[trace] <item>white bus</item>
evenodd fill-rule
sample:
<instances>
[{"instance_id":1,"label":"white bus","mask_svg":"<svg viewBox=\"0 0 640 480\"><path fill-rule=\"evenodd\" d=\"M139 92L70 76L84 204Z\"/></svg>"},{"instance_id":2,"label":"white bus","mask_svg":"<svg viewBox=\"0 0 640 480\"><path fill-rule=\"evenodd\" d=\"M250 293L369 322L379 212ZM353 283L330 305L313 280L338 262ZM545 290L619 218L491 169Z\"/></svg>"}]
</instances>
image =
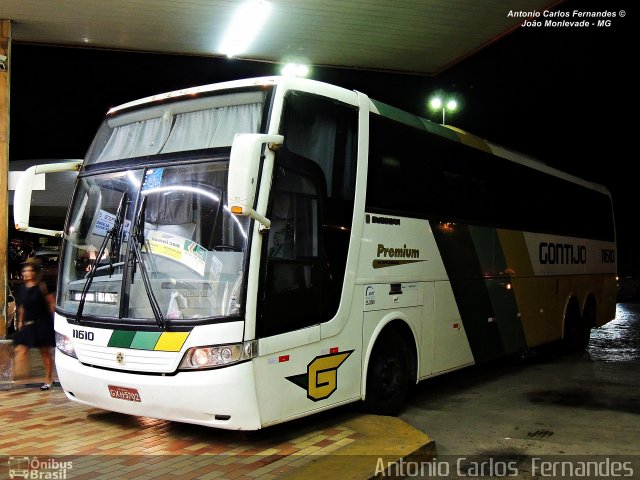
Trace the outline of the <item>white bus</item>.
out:
<instances>
[{"instance_id":1,"label":"white bus","mask_svg":"<svg viewBox=\"0 0 640 480\"><path fill-rule=\"evenodd\" d=\"M57 341L56 365L62 387L71 400L107 410L229 429L255 430L350 402L362 401L367 411L390 415L400 411L409 385L436 375L558 340L572 350L586 347L590 330L614 318L616 287L616 248L611 198L606 189L460 131L434 123L346 89L306 79L273 77L223 83L157 95L111 109L82 163L34 168L23 176L14 204L17 228L27 230L31 178L36 172L78 168L79 174L64 230L55 322Z\"/></svg>"}]
</instances>

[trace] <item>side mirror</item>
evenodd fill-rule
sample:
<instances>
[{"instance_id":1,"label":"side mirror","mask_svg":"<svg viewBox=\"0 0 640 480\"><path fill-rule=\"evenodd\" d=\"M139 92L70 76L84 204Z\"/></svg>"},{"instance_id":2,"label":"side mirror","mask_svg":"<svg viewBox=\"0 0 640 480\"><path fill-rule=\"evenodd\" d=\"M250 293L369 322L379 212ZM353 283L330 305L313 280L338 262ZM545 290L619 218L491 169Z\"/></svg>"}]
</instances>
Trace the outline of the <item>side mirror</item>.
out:
<instances>
[{"instance_id":1,"label":"side mirror","mask_svg":"<svg viewBox=\"0 0 640 480\"><path fill-rule=\"evenodd\" d=\"M269 148L274 150L283 143L284 139L283 135L249 134L236 134L232 145L228 179L228 195L230 212L237 215L249 216L260 223L266 228L270 228L270 220L254 210L256 192L261 163L262 144L268 144Z\"/></svg>"},{"instance_id":2,"label":"side mirror","mask_svg":"<svg viewBox=\"0 0 640 480\"><path fill-rule=\"evenodd\" d=\"M50 173L70 171L78 171L82 164L82 160L50 164L38 165L30 167L21 175L17 183L14 193L13 207L15 228L20 231L58 237L62 237L62 231L57 231L53 230L30 227L29 223L31 200L35 175L43 173Z\"/></svg>"}]
</instances>

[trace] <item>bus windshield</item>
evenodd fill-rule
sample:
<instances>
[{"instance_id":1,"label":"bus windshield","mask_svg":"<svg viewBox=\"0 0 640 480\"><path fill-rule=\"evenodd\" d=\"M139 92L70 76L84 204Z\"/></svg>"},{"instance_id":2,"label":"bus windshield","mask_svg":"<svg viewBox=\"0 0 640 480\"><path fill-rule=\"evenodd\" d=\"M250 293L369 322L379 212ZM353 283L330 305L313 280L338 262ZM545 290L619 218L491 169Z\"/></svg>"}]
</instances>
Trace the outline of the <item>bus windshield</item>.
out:
<instances>
[{"instance_id":1,"label":"bus windshield","mask_svg":"<svg viewBox=\"0 0 640 480\"><path fill-rule=\"evenodd\" d=\"M99 317L180 321L238 315L243 289L243 273L247 243L248 220L231 214L224 203L229 161L218 160L178 166L130 169L120 172L84 176L79 179L66 231L58 306L67 314Z\"/></svg>"},{"instance_id":2,"label":"bus windshield","mask_svg":"<svg viewBox=\"0 0 640 480\"><path fill-rule=\"evenodd\" d=\"M244 293L244 275L249 219L230 214L227 204L227 188L230 148L236 133L257 133L261 131L268 89L259 86L208 93L202 96L184 95L155 97L145 102L134 102L111 111L100 128L84 161L84 170L77 183L65 230L58 297L58 309L80 322L84 320L131 323L184 324L239 315Z\"/></svg>"}]
</instances>

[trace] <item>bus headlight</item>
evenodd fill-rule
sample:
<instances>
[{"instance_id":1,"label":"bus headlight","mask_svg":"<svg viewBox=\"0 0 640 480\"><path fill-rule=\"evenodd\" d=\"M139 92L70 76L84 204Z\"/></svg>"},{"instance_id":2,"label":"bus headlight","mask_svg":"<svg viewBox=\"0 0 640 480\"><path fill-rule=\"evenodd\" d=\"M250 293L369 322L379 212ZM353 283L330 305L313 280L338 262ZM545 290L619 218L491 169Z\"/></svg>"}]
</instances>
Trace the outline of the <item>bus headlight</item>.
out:
<instances>
[{"instance_id":1,"label":"bus headlight","mask_svg":"<svg viewBox=\"0 0 640 480\"><path fill-rule=\"evenodd\" d=\"M63 353L74 358L77 358L73 344L70 338L56 331L55 334L56 343L56 347Z\"/></svg>"},{"instance_id":2,"label":"bus headlight","mask_svg":"<svg viewBox=\"0 0 640 480\"><path fill-rule=\"evenodd\" d=\"M181 363L179 369L182 370L188 370L217 368L248 360L257 356L257 340L246 342L234 344L194 347L187 350Z\"/></svg>"}]
</instances>

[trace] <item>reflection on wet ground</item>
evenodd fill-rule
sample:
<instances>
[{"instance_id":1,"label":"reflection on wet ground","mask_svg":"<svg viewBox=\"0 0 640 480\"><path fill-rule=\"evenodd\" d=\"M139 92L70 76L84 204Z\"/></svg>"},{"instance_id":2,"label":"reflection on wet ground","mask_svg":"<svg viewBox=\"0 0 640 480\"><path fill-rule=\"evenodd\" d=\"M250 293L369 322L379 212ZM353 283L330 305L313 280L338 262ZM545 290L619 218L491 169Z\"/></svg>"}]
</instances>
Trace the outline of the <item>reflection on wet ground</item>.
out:
<instances>
[{"instance_id":1,"label":"reflection on wet ground","mask_svg":"<svg viewBox=\"0 0 640 480\"><path fill-rule=\"evenodd\" d=\"M640 393L636 376L630 374L630 369L635 369L640 360L640 303L618 303L614 320L599 328L592 330L589 346L586 353L566 356L556 359L573 368L570 377L565 377L567 383L553 388L532 389L525 394L529 401L538 405L549 405L594 410L606 410L640 415ZM606 362L595 368L589 367L590 362Z\"/></svg>"},{"instance_id":2,"label":"reflection on wet ground","mask_svg":"<svg viewBox=\"0 0 640 480\"><path fill-rule=\"evenodd\" d=\"M592 331L588 352L593 361L615 362L640 360L640 303L617 303L615 319L603 326Z\"/></svg>"}]
</instances>

